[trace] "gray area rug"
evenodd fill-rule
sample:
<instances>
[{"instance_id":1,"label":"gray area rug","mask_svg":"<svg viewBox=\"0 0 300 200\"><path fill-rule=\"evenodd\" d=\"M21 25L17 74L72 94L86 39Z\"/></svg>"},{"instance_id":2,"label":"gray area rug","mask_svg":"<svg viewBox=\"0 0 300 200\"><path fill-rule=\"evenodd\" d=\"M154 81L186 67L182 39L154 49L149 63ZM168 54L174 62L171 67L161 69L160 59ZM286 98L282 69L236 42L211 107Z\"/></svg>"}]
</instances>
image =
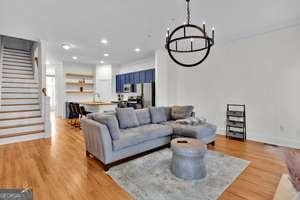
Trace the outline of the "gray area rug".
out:
<instances>
[{"instance_id":1,"label":"gray area rug","mask_svg":"<svg viewBox=\"0 0 300 200\"><path fill-rule=\"evenodd\" d=\"M251 162L234 157L228 156L218 152L212 151L208 151L205 157L207 171L207 175L204 179L200 180L186 181L178 178L173 175L170 170L170 165L172 154L171 149L165 149L148 155L111 168L107 173L109 175L123 188L133 196L136 200L211 200L218 199L219 197L225 190L242 172L249 164Z\"/></svg>"}]
</instances>

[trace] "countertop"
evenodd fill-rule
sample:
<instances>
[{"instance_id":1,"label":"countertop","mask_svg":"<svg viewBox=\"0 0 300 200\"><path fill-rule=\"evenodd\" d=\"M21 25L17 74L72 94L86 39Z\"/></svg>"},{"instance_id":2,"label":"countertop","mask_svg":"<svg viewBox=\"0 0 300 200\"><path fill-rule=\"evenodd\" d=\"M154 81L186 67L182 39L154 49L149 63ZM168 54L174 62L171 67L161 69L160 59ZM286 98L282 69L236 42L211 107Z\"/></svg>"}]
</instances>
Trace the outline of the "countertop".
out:
<instances>
[{"instance_id":1,"label":"countertop","mask_svg":"<svg viewBox=\"0 0 300 200\"><path fill-rule=\"evenodd\" d=\"M91 101L89 102L79 102L79 104L86 105L95 106L99 106L104 105L102 106L107 105L115 105L118 103L110 102L95 102Z\"/></svg>"}]
</instances>

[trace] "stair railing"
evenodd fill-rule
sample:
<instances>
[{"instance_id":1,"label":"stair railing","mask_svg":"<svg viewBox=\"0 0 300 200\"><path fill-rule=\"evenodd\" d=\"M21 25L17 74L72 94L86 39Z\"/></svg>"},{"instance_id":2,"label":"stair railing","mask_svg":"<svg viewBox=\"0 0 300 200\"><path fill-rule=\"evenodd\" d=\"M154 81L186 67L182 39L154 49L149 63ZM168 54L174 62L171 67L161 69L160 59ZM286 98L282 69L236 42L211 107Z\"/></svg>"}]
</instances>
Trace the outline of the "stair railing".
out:
<instances>
[{"instance_id":1,"label":"stair railing","mask_svg":"<svg viewBox=\"0 0 300 200\"><path fill-rule=\"evenodd\" d=\"M0 88L0 98L1 100L2 93L2 78L3 62L3 49L4 45L3 42L3 38L4 37L0 36L0 77L1 81ZM1 106L1 101L0 102L0 108Z\"/></svg>"},{"instance_id":2,"label":"stair railing","mask_svg":"<svg viewBox=\"0 0 300 200\"><path fill-rule=\"evenodd\" d=\"M42 63L44 54L43 49L41 42L35 42L35 43L32 48L33 63L34 78L37 83L39 83L39 91L41 91L39 96L40 100L41 111L44 123L45 138L51 137L51 121L50 117L51 113L50 106L50 98L47 94L46 87L46 67L44 63L43 62Z\"/></svg>"}]
</instances>

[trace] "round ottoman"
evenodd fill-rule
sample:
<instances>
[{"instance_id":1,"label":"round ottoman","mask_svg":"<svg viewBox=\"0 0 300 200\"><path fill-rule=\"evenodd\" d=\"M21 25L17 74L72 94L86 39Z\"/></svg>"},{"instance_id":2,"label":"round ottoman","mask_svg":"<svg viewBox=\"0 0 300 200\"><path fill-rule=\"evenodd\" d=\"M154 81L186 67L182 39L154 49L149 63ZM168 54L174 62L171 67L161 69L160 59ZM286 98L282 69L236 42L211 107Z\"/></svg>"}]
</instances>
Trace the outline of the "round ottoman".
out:
<instances>
[{"instance_id":1,"label":"round ottoman","mask_svg":"<svg viewBox=\"0 0 300 200\"><path fill-rule=\"evenodd\" d=\"M201 141L197 139L187 138L176 138L171 141L171 148L173 153L171 166L171 170L173 174L179 178L186 179L186 180L201 179L206 176L206 171L205 164L203 160L207 150L206 144Z\"/></svg>"}]
</instances>

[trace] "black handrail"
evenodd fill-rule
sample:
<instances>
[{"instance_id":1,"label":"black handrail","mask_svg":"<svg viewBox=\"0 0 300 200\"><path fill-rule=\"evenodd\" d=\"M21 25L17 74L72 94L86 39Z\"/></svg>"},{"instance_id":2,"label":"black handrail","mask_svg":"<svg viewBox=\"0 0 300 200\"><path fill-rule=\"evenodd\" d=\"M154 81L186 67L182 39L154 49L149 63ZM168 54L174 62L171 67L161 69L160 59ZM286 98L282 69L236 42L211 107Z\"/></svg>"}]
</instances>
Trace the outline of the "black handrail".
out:
<instances>
[{"instance_id":1,"label":"black handrail","mask_svg":"<svg viewBox=\"0 0 300 200\"><path fill-rule=\"evenodd\" d=\"M38 58L36 57L34 58L37 66L38 68Z\"/></svg>"}]
</instances>

